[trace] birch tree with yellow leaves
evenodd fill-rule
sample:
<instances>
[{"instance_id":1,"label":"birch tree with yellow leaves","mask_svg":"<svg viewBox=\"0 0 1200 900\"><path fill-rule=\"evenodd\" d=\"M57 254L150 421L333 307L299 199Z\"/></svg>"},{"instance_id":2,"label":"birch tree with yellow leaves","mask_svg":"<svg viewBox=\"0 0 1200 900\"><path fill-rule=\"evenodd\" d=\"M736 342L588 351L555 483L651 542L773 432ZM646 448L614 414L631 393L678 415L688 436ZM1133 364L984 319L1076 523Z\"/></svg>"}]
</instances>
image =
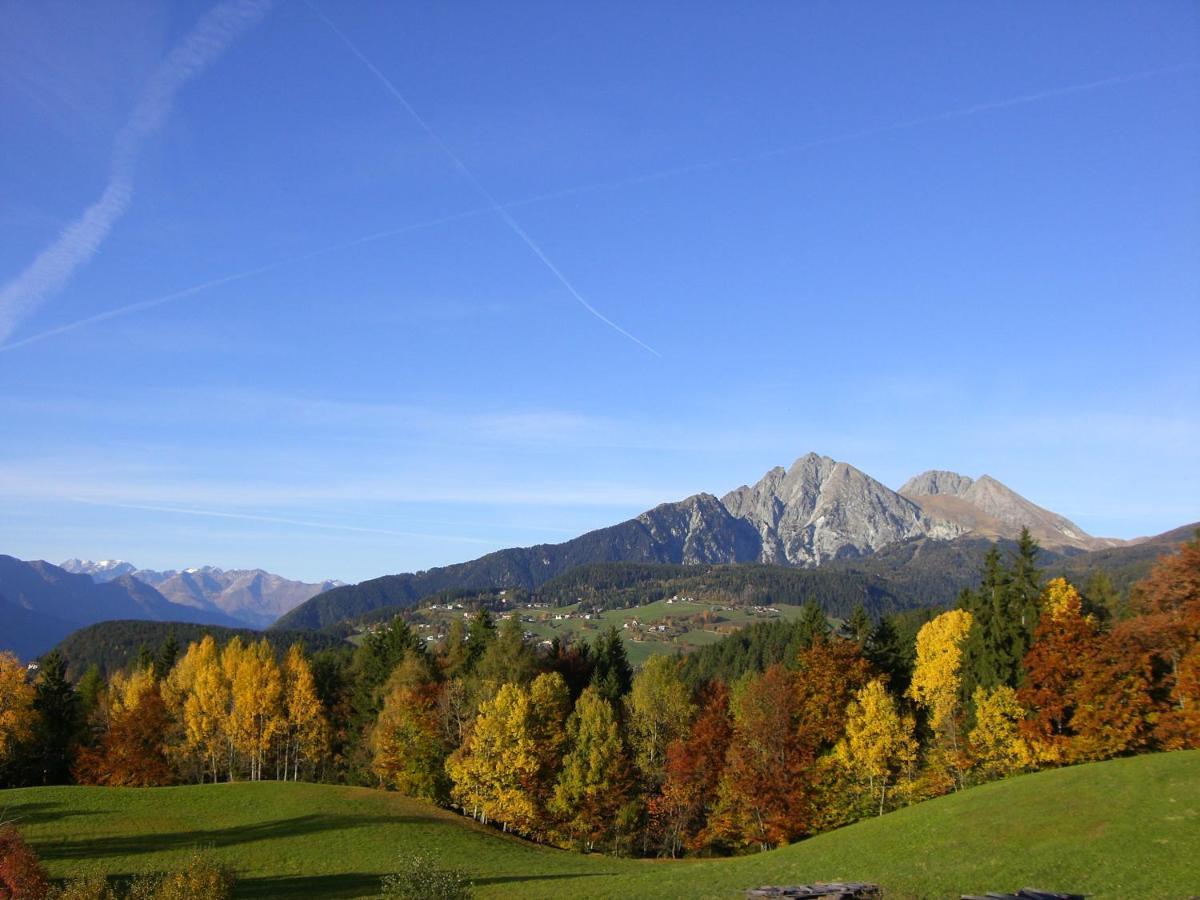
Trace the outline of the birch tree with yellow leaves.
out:
<instances>
[{"instance_id":1,"label":"birch tree with yellow leaves","mask_svg":"<svg viewBox=\"0 0 1200 900\"><path fill-rule=\"evenodd\" d=\"M283 664L282 671L285 687L283 699L284 703L286 727L282 764L283 777L286 781L290 772L292 781L298 780L301 765L314 766L326 755L329 743L329 729L318 694L310 665L302 647L297 643L290 647Z\"/></svg>"},{"instance_id":2,"label":"birch tree with yellow leaves","mask_svg":"<svg viewBox=\"0 0 1200 900\"><path fill-rule=\"evenodd\" d=\"M916 662L908 696L926 710L933 739L930 755L932 774L949 780L955 790L962 788L967 761L960 745L959 733L964 715L960 695L962 684L963 647L973 622L972 614L964 610L951 610L936 617L921 628L916 637Z\"/></svg>"},{"instance_id":3,"label":"birch tree with yellow leaves","mask_svg":"<svg viewBox=\"0 0 1200 900\"><path fill-rule=\"evenodd\" d=\"M33 704L35 689L26 679L26 669L13 653L0 653L0 762L12 752L14 745L30 735L35 719Z\"/></svg>"},{"instance_id":4,"label":"birch tree with yellow leaves","mask_svg":"<svg viewBox=\"0 0 1200 900\"><path fill-rule=\"evenodd\" d=\"M882 679L875 679L859 690L847 709L847 720L845 736L836 747L834 753L836 761L865 791L873 803L877 800L878 815L882 815L886 810L889 796L894 787L914 769L917 755L917 743L914 737L914 723L912 717L901 713L886 688Z\"/></svg>"}]
</instances>

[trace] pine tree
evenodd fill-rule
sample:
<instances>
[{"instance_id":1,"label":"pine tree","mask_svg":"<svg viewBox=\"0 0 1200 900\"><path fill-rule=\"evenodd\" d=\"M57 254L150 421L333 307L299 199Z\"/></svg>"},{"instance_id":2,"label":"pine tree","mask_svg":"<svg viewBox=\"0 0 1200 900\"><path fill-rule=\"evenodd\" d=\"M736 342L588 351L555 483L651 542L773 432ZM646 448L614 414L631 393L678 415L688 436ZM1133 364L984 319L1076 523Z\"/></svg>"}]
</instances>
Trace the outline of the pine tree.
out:
<instances>
[{"instance_id":1,"label":"pine tree","mask_svg":"<svg viewBox=\"0 0 1200 900\"><path fill-rule=\"evenodd\" d=\"M869 616L862 604L856 604L853 609L849 618L845 624L845 629L848 636L858 644L860 648L865 646L872 632L872 624Z\"/></svg>"},{"instance_id":2,"label":"pine tree","mask_svg":"<svg viewBox=\"0 0 1200 900\"><path fill-rule=\"evenodd\" d=\"M467 650L466 671L471 672L482 658L496 636L496 628L490 612L487 608L480 608L472 618L468 627L466 645Z\"/></svg>"},{"instance_id":3,"label":"pine tree","mask_svg":"<svg viewBox=\"0 0 1200 900\"><path fill-rule=\"evenodd\" d=\"M165 639L154 662L154 675L156 680L161 681L165 678L175 665L180 649L174 630L170 629Z\"/></svg>"},{"instance_id":4,"label":"pine tree","mask_svg":"<svg viewBox=\"0 0 1200 900\"><path fill-rule=\"evenodd\" d=\"M501 684L508 683L528 685L536 673L537 664L532 648L525 643L523 632L518 616L513 614L503 621L496 634L484 651L476 666L476 673L485 686L485 692L489 695L495 692Z\"/></svg>"},{"instance_id":5,"label":"pine tree","mask_svg":"<svg viewBox=\"0 0 1200 900\"><path fill-rule=\"evenodd\" d=\"M34 730L33 741L36 758L37 782L45 785L69 783L72 746L79 738L82 725L79 702L75 690L66 677L66 662L58 651L54 650L42 660L32 705L38 716Z\"/></svg>"},{"instance_id":6,"label":"pine tree","mask_svg":"<svg viewBox=\"0 0 1200 900\"><path fill-rule=\"evenodd\" d=\"M788 656L789 660L795 659L796 652L811 646L826 639L830 631L828 620L821 606L814 601L810 600L802 608L801 613L797 621L797 637L792 641Z\"/></svg>"},{"instance_id":7,"label":"pine tree","mask_svg":"<svg viewBox=\"0 0 1200 900\"><path fill-rule=\"evenodd\" d=\"M629 692L632 682L632 671L622 637L614 624L602 632L595 641L592 654L594 665L591 683L605 700L617 707L625 695Z\"/></svg>"},{"instance_id":8,"label":"pine tree","mask_svg":"<svg viewBox=\"0 0 1200 900\"><path fill-rule=\"evenodd\" d=\"M449 625L441 649L443 669L448 677L456 677L466 673L468 665L467 633L462 618L453 618Z\"/></svg>"}]
</instances>

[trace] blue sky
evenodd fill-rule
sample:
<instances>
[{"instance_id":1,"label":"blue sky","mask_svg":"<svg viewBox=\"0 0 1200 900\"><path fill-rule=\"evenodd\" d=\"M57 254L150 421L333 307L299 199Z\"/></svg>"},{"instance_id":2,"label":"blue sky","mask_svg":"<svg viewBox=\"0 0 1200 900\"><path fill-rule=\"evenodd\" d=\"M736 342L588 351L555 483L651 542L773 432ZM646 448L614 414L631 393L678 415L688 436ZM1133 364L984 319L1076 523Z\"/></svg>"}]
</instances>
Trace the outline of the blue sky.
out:
<instances>
[{"instance_id":1,"label":"blue sky","mask_svg":"<svg viewBox=\"0 0 1200 900\"><path fill-rule=\"evenodd\" d=\"M314 3L357 48L358 56L309 5L4 2L0 15L0 551L24 558L123 557L145 567L260 566L294 577L359 579L457 561L505 546L557 541L701 490L720 494L812 449L845 460L894 487L927 467L991 475L1096 534L1133 537L1200 519L1200 6L1182 2L1088 4Z\"/></svg>"}]
</instances>

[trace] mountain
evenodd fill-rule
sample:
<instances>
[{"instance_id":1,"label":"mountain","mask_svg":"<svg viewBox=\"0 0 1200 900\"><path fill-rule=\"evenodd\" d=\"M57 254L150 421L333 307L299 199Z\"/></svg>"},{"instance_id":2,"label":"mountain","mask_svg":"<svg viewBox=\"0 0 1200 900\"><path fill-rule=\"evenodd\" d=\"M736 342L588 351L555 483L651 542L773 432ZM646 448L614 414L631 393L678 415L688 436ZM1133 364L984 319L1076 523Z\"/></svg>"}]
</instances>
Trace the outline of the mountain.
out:
<instances>
[{"instance_id":1,"label":"mountain","mask_svg":"<svg viewBox=\"0 0 1200 900\"><path fill-rule=\"evenodd\" d=\"M70 573L90 575L95 582L101 583L113 580L123 575L136 573L136 567L130 563L122 560L104 560L96 562L74 558L60 564L60 568Z\"/></svg>"},{"instance_id":2,"label":"mountain","mask_svg":"<svg viewBox=\"0 0 1200 900\"><path fill-rule=\"evenodd\" d=\"M1065 517L1038 506L988 475L983 475L977 480L952 472L930 470L909 480L900 489L899 494L918 505L930 519L986 537L1015 539L1023 527L1028 527L1031 533L1044 547L1094 550L1126 543L1120 540L1093 537Z\"/></svg>"},{"instance_id":3,"label":"mountain","mask_svg":"<svg viewBox=\"0 0 1200 900\"><path fill-rule=\"evenodd\" d=\"M27 562L0 554L0 651L9 650L24 658L30 658L46 651L69 633L80 627L108 619L131 619L167 621L185 621L211 625L238 625L232 618L220 611L199 610L173 603L152 587L126 573L99 584L88 575L72 573L43 561Z\"/></svg>"},{"instance_id":4,"label":"mountain","mask_svg":"<svg viewBox=\"0 0 1200 900\"><path fill-rule=\"evenodd\" d=\"M762 544L759 561L787 565L814 566L835 558L863 555L899 541L922 536L949 539L969 530L956 524L930 518L917 503L902 496L848 464L811 453L797 460L790 469L774 468L752 487L743 485L721 498L730 515L754 525Z\"/></svg>"},{"instance_id":5,"label":"mountain","mask_svg":"<svg viewBox=\"0 0 1200 900\"><path fill-rule=\"evenodd\" d=\"M593 531L563 543L502 550L465 563L413 573L385 576L353 585L342 586L316 596L280 618L271 628L290 629L318 629L390 604L414 604L429 595L448 588L479 589L514 587L536 588L562 572L587 563L623 561L688 564L748 562L758 560L762 544L753 525L735 517L712 494L698 494L676 503L665 503L620 524Z\"/></svg>"},{"instance_id":6,"label":"mountain","mask_svg":"<svg viewBox=\"0 0 1200 900\"><path fill-rule=\"evenodd\" d=\"M1025 518L1042 533L1053 527L1053 546L1063 546L1069 530L1082 543L1096 541L1065 519L1035 505L991 479L972 480L950 473L927 473L906 485L912 496L896 492L848 464L810 452L787 469L774 468L752 486L743 485L719 499L705 492L674 503L665 503L634 518L563 543L502 550L465 563L406 574L386 576L322 593L278 619L275 628L321 628L389 604L411 605L436 592L448 589L480 590L517 587L533 590L578 565L613 562L695 564L758 563L803 567L866 558L886 548L921 540L938 544L968 535L978 541L1012 533L1010 521ZM948 511L928 497L947 499L954 508Z\"/></svg>"},{"instance_id":7,"label":"mountain","mask_svg":"<svg viewBox=\"0 0 1200 900\"><path fill-rule=\"evenodd\" d=\"M197 609L226 615L240 623L255 628L266 628L281 615L314 596L343 584L332 580L316 583L294 581L260 569L244 570L224 570L210 566L164 571L137 569L129 562L110 560L97 562L73 559L61 564L66 571L89 574L96 582L105 582L126 573L151 586L172 602Z\"/></svg>"}]
</instances>

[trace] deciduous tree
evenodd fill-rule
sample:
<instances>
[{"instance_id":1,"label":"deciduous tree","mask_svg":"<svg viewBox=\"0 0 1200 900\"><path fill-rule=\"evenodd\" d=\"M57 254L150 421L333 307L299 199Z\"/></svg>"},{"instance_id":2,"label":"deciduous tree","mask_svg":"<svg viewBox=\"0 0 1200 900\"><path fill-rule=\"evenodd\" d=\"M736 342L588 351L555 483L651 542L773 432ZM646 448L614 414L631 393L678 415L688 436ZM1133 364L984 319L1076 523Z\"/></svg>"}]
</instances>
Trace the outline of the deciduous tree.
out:
<instances>
[{"instance_id":1,"label":"deciduous tree","mask_svg":"<svg viewBox=\"0 0 1200 900\"><path fill-rule=\"evenodd\" d=\"M835 748L836 759L877 805L879 816L886 811L890 793L898 781L910 774L916 762L917 744L913 735L914 723L911 717L900 712L881 679L875 679L858 691L847 712L846 736Z\"/></svg>"}]
</instances>

